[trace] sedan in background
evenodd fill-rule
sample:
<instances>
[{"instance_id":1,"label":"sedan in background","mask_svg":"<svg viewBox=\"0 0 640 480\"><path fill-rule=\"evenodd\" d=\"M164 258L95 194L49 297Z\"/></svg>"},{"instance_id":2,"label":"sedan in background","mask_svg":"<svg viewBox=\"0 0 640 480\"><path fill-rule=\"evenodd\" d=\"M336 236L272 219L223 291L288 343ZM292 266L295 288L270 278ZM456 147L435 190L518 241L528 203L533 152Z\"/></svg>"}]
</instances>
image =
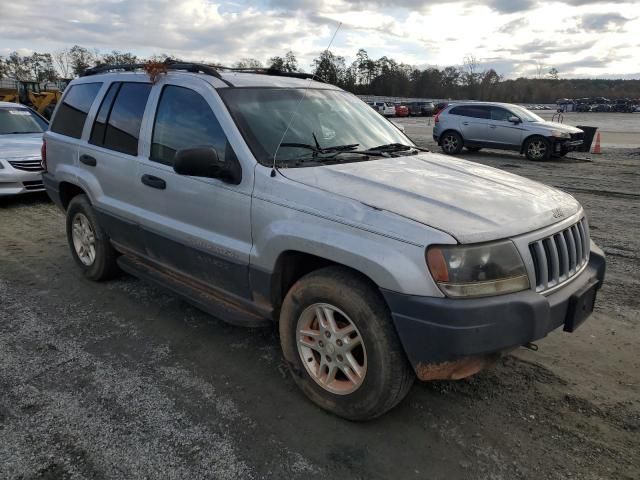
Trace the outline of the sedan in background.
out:
<instances>
[{"instance_id":1,"label":"sedan in background","mask_svg":"<svg viewBox=\"0 0 640 480\"><path fill-rule=\"evenodd\" d=\"M44 190L41 174L43 170L41 152L43 132L47 130L48 124L46 120L30 109L20 104L5 102L0 102L0 196L12 195Z\"/></svg>"},{"instance_id":2,"label":"sedan in background","mask_svg":"<svg viewBox=\"0 0 640 480\"><path fill-rule=\"evenodd\" d=\"M398 117L405 117L409 116L409 109L407 105L401 104L396 104L395 107L395 116Z\"/></svg>"}]
</instances>

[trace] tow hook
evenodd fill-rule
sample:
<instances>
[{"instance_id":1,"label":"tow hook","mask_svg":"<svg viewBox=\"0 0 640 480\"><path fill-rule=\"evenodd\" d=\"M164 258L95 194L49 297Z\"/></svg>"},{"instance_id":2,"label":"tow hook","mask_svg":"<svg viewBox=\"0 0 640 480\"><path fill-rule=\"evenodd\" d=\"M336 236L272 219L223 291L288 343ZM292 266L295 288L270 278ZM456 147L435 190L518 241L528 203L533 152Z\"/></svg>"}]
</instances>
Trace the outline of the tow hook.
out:
<instances>
[{"instance_id":1,"label":"tow hook","mask_svg":"<svg viewBox=\"0 0 640 480\"><path fill-rule=\"evenodd\" d=\"M533 351L538 351L538 348L537 344L530 342L524 345L523 346L523 347Z\"/></svg>"}]
</instances>

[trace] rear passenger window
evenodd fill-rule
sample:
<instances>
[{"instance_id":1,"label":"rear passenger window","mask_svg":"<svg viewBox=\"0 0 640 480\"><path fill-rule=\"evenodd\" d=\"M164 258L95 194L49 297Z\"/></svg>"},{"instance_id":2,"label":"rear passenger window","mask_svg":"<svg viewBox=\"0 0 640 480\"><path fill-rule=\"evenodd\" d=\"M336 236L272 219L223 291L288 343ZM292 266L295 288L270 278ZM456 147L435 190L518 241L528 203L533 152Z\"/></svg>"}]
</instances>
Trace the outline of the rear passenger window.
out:
<instances>
[{"instance_id":1,"label":"rear passenger window","mask_svg":"<svg viewBox=\"0 0 640 480\"><path fill-rule=\"evenodd\" d=\"M140 130L144 111L151 89L151 85L146 83L123 82L125 83L114 83L106 94L96 117L90 139L90 143L112 150L131 155L137 155Z\"/></svg>"},{"instance_id":2,"label":"rear passenger window","mask_svg":"<svg viewBox=\"0 0 640 480\"><path fill-rule=\"evenodd\" d=\"M71 86L70 87L57 111L51 127L51 131L67 136L80 139L84 124L91 106L97 95L103 83L85 83Z\"/></svg>"},{"instance_id":3,"label":"rear passenger window","mask_svg":"<svg viewBox=\"0 0 640 480\"><path fill-rule=\"evenodd\" d=\"M460 106L452 108L449 113L450 114L476 118L489 119L489 108L482 106L474 106L469 105L465 106Z\"/></svg>"},{"instance_id":4,"label":"rear passenger window","mask_svg":"<svg viewBox=\"0 0 640 480\"><path fill-rule=\"evenodd\" d=\"M154 161L168 165L173 165L175 153L181 149L199 146L211 146L216 149L219 159L227 161L235 160L235 155L215 115L203 97L194 91L183 87L173 86L166 86L163 90L158 104L153 132L150 159Z\"/></svg>"}]
</instances>

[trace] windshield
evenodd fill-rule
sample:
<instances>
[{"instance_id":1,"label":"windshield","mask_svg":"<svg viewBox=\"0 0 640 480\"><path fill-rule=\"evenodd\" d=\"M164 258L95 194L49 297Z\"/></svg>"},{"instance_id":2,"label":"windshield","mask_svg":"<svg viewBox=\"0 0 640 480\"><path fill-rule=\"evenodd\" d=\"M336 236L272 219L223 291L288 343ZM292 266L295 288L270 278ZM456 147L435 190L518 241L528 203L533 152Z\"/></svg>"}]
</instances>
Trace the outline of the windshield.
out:
<instances>
[{"instance_id":1,"label":"windshield","mask_svg":"<svg viewBox=\"0 0 640 480\"><path fill-rule=\"evenodd\" d=\"M15 106L17 107L0 107L0 134L14 134L41 133L47 129L47 123L42 119L28 109Z\"/></svg>"},{"instance_id":2,"label":"windshield","mask_svg":"<svg viewBox=\"0 0 640 480\"><path fill-rule=\"evenodd\" d=\"M517 116L522 120L530 122L544 122L544 119L532 112L524 108L514 105L510 105L509 107L516 116Z\"/></svg>"},{"instance_id":3,"label":"windshield","mask_svg":"<svg viewBox=\"0 0 640 480\"><path fill-rule=\"evenodd\" d=\"M263 165L272 166L275 152L282 138L282 144L277 152L276 164L290 164L294 161L341 146L340 161L357 161L368 160L368 156L349 154L353 150L363 151L388 144L401 144L413 147L413 143L396 127L365 103L352 94L343 91L316 89L250 88L231 88L218 90L257 160ZM290 122L290 127L284 139L282 137ZM315 153L309 146L316 148Z\"/></svg>"}]
</instances>

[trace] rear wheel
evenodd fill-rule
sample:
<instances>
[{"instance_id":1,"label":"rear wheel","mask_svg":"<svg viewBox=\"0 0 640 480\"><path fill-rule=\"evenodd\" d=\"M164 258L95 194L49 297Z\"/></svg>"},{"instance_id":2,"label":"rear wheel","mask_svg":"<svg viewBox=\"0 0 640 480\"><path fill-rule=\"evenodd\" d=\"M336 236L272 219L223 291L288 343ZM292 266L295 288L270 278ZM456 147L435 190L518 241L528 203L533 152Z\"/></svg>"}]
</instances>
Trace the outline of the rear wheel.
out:
<instances>
[{"instance_id":1,"label":"rear wheel","mask_svg":"<svg viewBox=\"0 0 640 480\"><path fill-rule=\"evenodd\" d=\"M524 152L528 160L535 161L540 161L550 159L552 149L549 141L545 138L541 136L534 136L527 139L524 145Z\"/></svg>"},{"instance_id":2,"label":"rear wheel","mask_svg":"<svg viewBox=\"0 0 640 480\"><path fill-rule=\"evenodd\" d=\"M365 420L379 416L392 408L406 396L415 378L393 326L388 308L378 292L361 277L342 267L329 267L308 274L297 282L288 293L283 304L280 319L280 335L283 354L296 383L312 401L322 408L349 420Z\"/></svg>"},{"instance_id":3,"label":"rear wheel","mask_svg":"<svg viewBox=\"0 0 640 480\"><path fill-rule=\"evenodd\" d=\"M463 139L457 132L449 131L444 133L441 140L441 147L444 153L449 154L459 154L463 147Z\"/></svg>"},{"instance_id":4,"label":"rear wheel","mask_svg":"<svg viewBox=\"0 0 640 480\"><path fill-rule=\"evenodd\" d=\"M96 281L104 280L113 276L118 270L116 261L117 255L104 231L98 223L95 213L87 196L83 194L74 197L69 204L67 211L66 229L68 241L73 258L82 271L86 278Z\"/></svg>"}]
</instances>

